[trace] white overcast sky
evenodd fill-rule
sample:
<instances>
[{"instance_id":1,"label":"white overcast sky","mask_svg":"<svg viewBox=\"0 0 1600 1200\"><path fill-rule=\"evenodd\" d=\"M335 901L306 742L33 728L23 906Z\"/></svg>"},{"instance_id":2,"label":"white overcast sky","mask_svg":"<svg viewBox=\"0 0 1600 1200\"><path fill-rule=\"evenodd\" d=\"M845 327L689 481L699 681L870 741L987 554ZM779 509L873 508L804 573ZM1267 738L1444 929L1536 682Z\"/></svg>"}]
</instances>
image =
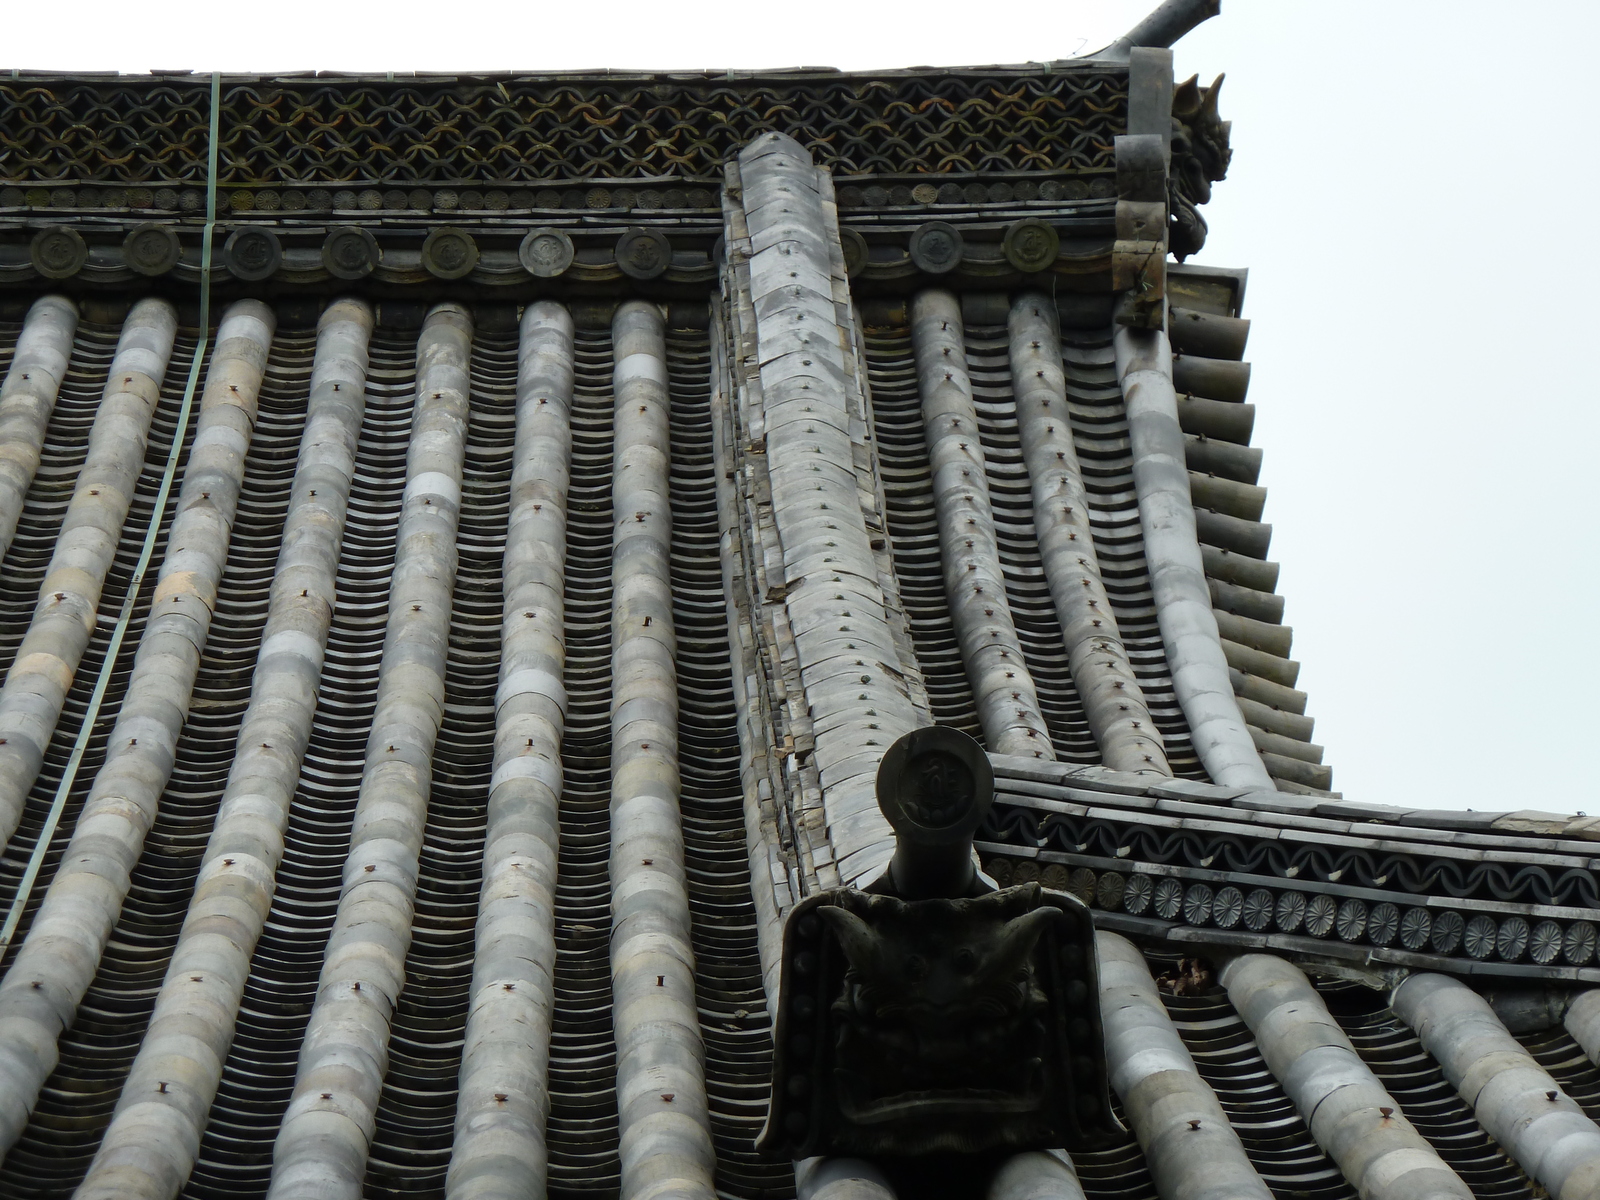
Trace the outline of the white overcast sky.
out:
<instances>
[{"instance_id":1,"label":"white overcast sky","mask_svg":"<svg viewBox=\"0 0 1600 1200\"><path fill-rule=\"evenodd\" d=\"M1600 475L1593 303L1586 289L1597 274L1592 205L1596 187L1594 55L1600 43L1600 3L1578 0L1224 0L1224 12L1178 45L1179 75L1227 73L1222 112L1234 122L1235 165L1207 211L1212 239L1198 261L1250 268L1252 386L1274 544L1306 691L1339 788L1350 799L1434 807L1600 812L1600 788L1587 758L1600 717L1596 475ZM5 15L4 67L98 70L420 70L834 66L849 69L1043 60L1092 51L1132 25L1156 0L997 0L989 3L702 0L544 4L426 2L242 5L172 0L152 5L83 0L70 5L12 4Z\"/></svg>"}]
</instances>

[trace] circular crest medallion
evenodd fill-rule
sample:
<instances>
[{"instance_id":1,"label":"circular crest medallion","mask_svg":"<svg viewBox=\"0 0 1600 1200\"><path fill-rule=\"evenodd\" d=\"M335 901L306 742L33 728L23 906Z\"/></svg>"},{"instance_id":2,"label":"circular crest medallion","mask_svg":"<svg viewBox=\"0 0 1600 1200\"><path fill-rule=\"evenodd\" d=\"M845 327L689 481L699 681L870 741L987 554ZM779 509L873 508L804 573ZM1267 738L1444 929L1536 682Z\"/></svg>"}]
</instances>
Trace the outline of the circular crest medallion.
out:
<instances>
[{"instance_id":1,"label":"circular crest medallion","mask_svg":"<svg viewBox=\"0 0 1600 1200\"><path fill-rule=\"evenodd\" d=\"M880 762L876 778L876 791L881 811L897 833L923 843L957 844L971 837L993 803L993 773L987 756L975 740L958 729L933 725L905 734L891 745Z\"/></svg>"},{"instance_id":2,"label":"circular crest medallion","mask_svg":"<svg viewBox=\"0 0 1600 1200\"><path fill-rule=\"evenodd\" d=\"M562 275L572 264L575 254L573 244L568 234L558 228L540 227L532 230L524 237L519 249L519 258L524 268L532 275L542 278L553 278Z\"/></svg>"},{"instance_id":3,"label":"circular crest medallion","mask_svg":"<svg viewBox=\"0 0 1600 1200\"><path fill-rule=\"evenodd\" d=\"M1018 271L1030 273L1046 270L1054 263L1059 251L1059 237L1055 229L1045 221L1034 219L1021 219L1008 226L1004 235L1003 248L1006 259Z\"/></svg>"},{"instance_id":4,"label":"circular crest medallion","mask_svg":"<svg viewBox=\"0 0 1600 1200\"><path fill-rule=\"evenodd\" d=\"M87 258L87 247L82 237L76 230L63 226L56 226L40 230L30 243L30 258L35 270L44 278L57 280L70 278L82 268Z\"/></svg>"},{"instance_id":5,"label":"circular crest medallion","mask_svg":"<svg viewBox=\"0 0 1600 1200\"><path fill-rule=\"evenodd\" d=\"M853 279L866 267L869 257L869 250L865 239L857 230L846 227L840 227L840 236L847 276Z\"/></svg>"},{"instance_id":6,"label":"circular crest medallion","mask_svg":"<svg viewBox=\"0 0 1600 1200\"><path fill-rule=\"evenodd\" d=\"M177 234L170 226L146 222L128 231L123 243L124 260L129 268L140 274L153 277L168 273L177 263L182 252Z\"/></svg>"},{"instance_id":7,"label":"circular crest medallion","mask_svg":"<svg viewBox=\"0 0 1600 1200\"><path fill-rule=\"evenodd\" d=\"M421 261L426 270L435 277L444 280L459 279L469 274L478 263L479 251L474 239L466 232L449 228L435 228L428 235L421 249Z\"/></svg>"},{"instance_id":8,"label":"circular crest medallion","mask_svg":"<svg viewBox=\"0 0 1600 1200\"><path fill-rule=\"evenodd\" d=\"M282 264L283 255L279 239L273 231L263 228L241 228L233 232L224 246L223 257L229 272L240 280L253 282L268 279Z\"/></svg>"},{"instance_id":9,"label":"circular crest medallion","mask_svg":"<svg viewBox=\"0 0 1600 1200\"><path fill-rule=\"evenodd\" d=\"M652 230L632 229L623 234L616 245L616 264L629 277L640 280L655 279L664 274L671 262L672 254L670 244L665 236Z\"/></svg>"},{"instance_id":10,"label":"circular crest medallion","mask_svg":"<svg viewBox=\"0 0 1600 1200\"><path fill-rule=\"evenodd\" d=\"M322 260L325 267L335 278L354 281L363 278L374 270L380 259L380 250L373 235L367 229L347 226L329 231L322 248Z\"/></svg>"},{"instance_id":11,"label":"circular crest medallion","mask_svg":"<svg viewBox=\"0 0 1600 1200\"><path fill-rule=\"evenodd\" d=\"M913 264L920 270L929 274L947 274L960 264L964 242L959 231L946 222L935 221L923 224L910 236L909 251Z\"/></svg>"}]
</instances>

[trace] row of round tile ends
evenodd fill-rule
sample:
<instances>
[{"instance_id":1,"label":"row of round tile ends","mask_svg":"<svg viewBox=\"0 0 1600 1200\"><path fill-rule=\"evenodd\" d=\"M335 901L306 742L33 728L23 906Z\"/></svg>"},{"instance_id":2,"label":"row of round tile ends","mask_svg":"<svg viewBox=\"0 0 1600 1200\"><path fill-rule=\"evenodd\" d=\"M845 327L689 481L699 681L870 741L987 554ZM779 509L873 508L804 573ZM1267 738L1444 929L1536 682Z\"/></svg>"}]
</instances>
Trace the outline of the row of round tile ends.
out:
<instances>
[{"instance_id":1,"label":"row of round tile ends","mask_svg":"<svg viewBox=\"0 0 1600 1200\"><path fill-rule=\"evenodd\" d=\"M577 209L706 210L720 207L716 191L704 186L632 189L599 187L557 189L412 188L315 190L262 188L225 190L219 194L219 207L235 213L360 211L428 212L474 211L491 213L537 209ZM871 208L1074 201L1115 197L1115 185L1111 175L1086 178L957 183L840 185L835 196L841 208ZM205 193L197 189L152 188L32 187L0 187L0 208L71 209L145 209L197 213L205 208Z\"/></svg>"},{"instance_id":2,"label":"row of round tile ends","mask_svg":"<svg viewBox=\"0 0 1600 1200\"><path fill-rule=\"evenodd\" d=\"M222 262L233 276L244 281L266 280L282 266L283 250L277 234L269 228L247 227L234 230L223 245ZM325 269L337 279L358 280L375 270L382 255L376 239L368 229L349 225L328 232L320 252ZM1006 226L1001 248L1008 263L1022 273L1047 271L1060 253L1059 235L1048 222L1027 217ZM173 226L148 222L131 229L123 239L125 265L137 273L153 277L168 273L180 262L181 244ZM86 263L89 250L80 232L68 226L53 226L39 231L30 242L30 259L39 276L54 280L71 279ZM441 280L453 280L468 276L479 260L478 244L469 232L443 226L430 231L421 248L422 267ZM927 274L944 275L960 266L966 245L960 230L944 221L922 223L909 237L909 254L914 265ZM673 252L666 236L652 229L629 229L616 243L616 265L628 276L641 280L657 279L670 266ZM533 277L559 277L571 266L576 253L571 237L559 228L541 227L528 231L519 248L520 262ZM865 239L855 229L841 227L841 240L848 274L853 277L865 267L870 253Z\"/></svg>"},{"instance_id":3,"label":"row of round tile ends","mask_svg":"<svg viewBox=\"0 0 1600 1200\"><path fill-rule=\"evenodd\" d=\"M249 282L266 280L283 264L283 248L274 230L250 227L233 230L222 247L221 262L235 278ZM329 231L320 250L323 267L335 278L354 281L369 275L379 264L382 251L370 230L351 226ZM178 235L170 225L147 223L129 231L123 242L125 264L140 275L162 276L178 265L182 250ZM53 281L71 278L87 263L88 248L79 232L63 225L40 230L30 242L30 257L36 272ZM421 265L440 280L465 278L479 262L476 239L464 231L439 227L430 232L422 246ZM616 241L616 264L626 274L641 281L660 277L672 263L672 250L667 238L654 230L631 229ZM569 235L560 229L544 227L528 231L518 250L523 267L535 277L550 278L562 275L574 261L575 248Z\"/></svg>"},{"instance_id":4,"label":"row of round tile ends","mask_svg":"<svg viewBox=\"0 0 1600 1200\"><path fill-rule=\"evenodd\" d=\"M1002 886L1035 881L1073 894L1096 908L1182 922L1192 927L1241 928L1258 934L1273 931L1389 947L1397 943L1407 951L1451 955L1463 951L1474 960L1531 961L1543 967L1563 963L1581 968L1595 961L1597 926L1590 921L1529 921L1521 916L1497 917L1481 913L1467 917L1456 911L1401 906L1385 901L1370 905L1359 898L1285 890L1276 893L1262 886L1248 891L1229 884L1216 889L1205 883L1186 883L1176 878L1093 870L997 858L986 861L985 869Z\"/></svg>"}]
</instances>

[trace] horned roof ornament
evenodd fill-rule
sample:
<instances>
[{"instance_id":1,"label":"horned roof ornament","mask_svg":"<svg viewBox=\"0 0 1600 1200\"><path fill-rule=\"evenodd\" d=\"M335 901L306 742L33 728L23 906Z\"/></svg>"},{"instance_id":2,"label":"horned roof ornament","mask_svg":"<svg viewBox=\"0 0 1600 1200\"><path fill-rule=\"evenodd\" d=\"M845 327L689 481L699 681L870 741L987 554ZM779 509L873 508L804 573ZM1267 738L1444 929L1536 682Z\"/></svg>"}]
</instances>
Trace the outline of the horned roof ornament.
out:
<instances>
[{"instance_id":1,"label":"horned roof ornament","mask_svg":"<svg viewBox=\"0 0 1600 1200\"><path fill-rule=\"evenodd\" d=\"M1199 251L1204 245L1208 226L1198 207L1210 201L1212 184L1225 178L1231 159L1231 123L1220 118L1218 103L1224 76L1220 74L1210 86L1201 88L1195 75L1175 88L1172 107L1171 226L1169 234L1172 253L1181 260Z\"/></svg>"}]
</instances>

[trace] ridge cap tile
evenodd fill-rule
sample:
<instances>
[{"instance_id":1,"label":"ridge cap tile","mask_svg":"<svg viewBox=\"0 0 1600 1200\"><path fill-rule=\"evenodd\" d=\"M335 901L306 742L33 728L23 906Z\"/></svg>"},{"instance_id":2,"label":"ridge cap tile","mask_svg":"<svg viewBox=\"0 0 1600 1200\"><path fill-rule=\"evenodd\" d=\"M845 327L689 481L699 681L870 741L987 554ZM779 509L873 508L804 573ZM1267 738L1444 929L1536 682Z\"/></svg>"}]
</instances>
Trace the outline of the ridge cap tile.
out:
<instances>
[{"instance_id":1,"label":"ridge cap tile","mask_svg":"<svg viewBox=\"0 0 1600 1200\"><path fill-rule=\"evenodd\" d=\"M1151 794L1149 786L1136 775L1091 765L1074 771L1069 775L1073 783L1097 791L1130 796L1147 797Z\"/></svg>"},{"instance_id":2,"label":"ridge cap tile","mask_svg":"<svg viewBox=\"0 0 1600 1200\"><path fill-rule=\"evenodd\" d=\"M1515 834L1531 834L1536 836L1559 837L1571 830L1586 840L1600 840L1600 831L1593 823L1596 819L1576 815L1551 813L1532 809L1524 809L1501 814L1490 827L1496 832Z\"/></svg>"},{"instance_id":3,"label":"ridge cap tile","mask_svg":"<svg viewBox=\"0 0 1600 1200\"><path fill-rule=\"evenodd\" d=\"M1456 831L1491 828L1494 821L1511 814L1504 811L1486 812L1434 809L1418 809L1407 813L1398 820L1401 825Z\"/></svg>"},{"instance_id":4,"label":"ridge cap tile","mask_svg":"<svg viewBox=\"0 0 1600 1200\"><path fill-rule=\"evenodd\" d=\"M1312 816L1325 802L1317 799L1273 791L1251 791L1231 802L1233 806L1250 810L1265 812L1274 812L1304 816Z\"/></svg>"},{"instance_id":5,"label":"ridge cap tile","mask_svg":"<svg viewBox=\"0 0 1600 1200\"><path fill-rule=\"evenodd\" d=\"M1227 802L1249 794L1250 788L1232 787L1179 778L1164 778L1147 786L1147 793L1163 798L1184 799L1219 802Z\"/></svg>"},{"instance_id":6,"label":"ridge cap tile","mask_svg":"<svg viewBox=\"0 0 1600 1200\"><path fill-rule=\"evenodd\" d=\"M1385 822L1398 822L1400 818L1416 810L1397 806L1354 801L1327 802L1318 800L1313 810L1315 814L1341 820L1352 819Z\"/></svg>"}]
</instances>

